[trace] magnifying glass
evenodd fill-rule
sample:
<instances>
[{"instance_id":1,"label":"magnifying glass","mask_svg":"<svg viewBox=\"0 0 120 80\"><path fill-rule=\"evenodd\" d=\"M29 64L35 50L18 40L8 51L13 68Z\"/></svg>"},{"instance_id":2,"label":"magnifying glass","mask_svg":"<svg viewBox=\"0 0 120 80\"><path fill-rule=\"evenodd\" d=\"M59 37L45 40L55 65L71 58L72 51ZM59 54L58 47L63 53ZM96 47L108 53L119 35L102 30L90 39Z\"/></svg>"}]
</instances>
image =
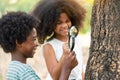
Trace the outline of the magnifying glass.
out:
<instances>
[{"instance_id":1,"label":"magnifying glass","mask_svg":"<svg viewBox=\"0 0 120 80\"><path fill-rule=\"evenodd\" d=\"M68 31L68 35L69 39L68 42L68 46L70 49L71 52L74 48L75 44L75 38L78 34L78 31L76 27L75 26L71 26Z\"/></svg>"}]
</instances>

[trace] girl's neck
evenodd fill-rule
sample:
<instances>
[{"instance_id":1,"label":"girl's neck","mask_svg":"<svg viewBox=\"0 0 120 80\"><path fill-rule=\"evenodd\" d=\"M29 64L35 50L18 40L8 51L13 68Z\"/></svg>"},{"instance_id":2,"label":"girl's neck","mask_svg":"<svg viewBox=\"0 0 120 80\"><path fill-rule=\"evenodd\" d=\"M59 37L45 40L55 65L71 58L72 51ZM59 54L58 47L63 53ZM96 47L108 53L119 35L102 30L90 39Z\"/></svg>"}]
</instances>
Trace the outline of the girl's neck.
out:
<instances>
[{"instance_id":1,"label":"girl's neck","mask_svg":"<svg viewBox=\"0 0 120 80\"><path fill-rule=\"evenodd\" d=\"M68 36L64 37L66 36L62 37L58 37L57 36L53 37L61 41L66 42L68 41Z\"/></svg>"},{"instance_id":2,"label":"girl's neck","mask_svg":"<svg viewBox=\"0 0 120 80\"><path fill-rule=\"evenodd\" d=\"M26 65L26 59L22 54L18 53L14 53L16 52L12 53L11 52L12 61L18 61L22 63L25 63Z\"/></svg>"}]
</instances>

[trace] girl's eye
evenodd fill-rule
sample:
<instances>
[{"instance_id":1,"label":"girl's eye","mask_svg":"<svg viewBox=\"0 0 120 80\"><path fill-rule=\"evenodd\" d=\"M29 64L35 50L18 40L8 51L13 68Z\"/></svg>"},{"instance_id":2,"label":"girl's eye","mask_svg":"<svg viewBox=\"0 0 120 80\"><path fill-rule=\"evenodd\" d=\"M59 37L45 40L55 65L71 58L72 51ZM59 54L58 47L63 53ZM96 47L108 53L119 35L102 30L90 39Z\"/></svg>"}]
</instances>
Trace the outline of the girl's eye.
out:
<instances>
[{"instance_id":1,"label":"girl's eye","mask_svg":"<svg viewBox=\"0 0 120 80\"><path fill-rule=\"evenodd\" d=\"M69 19L64 22L60 21L59 22L58 20L56 24L61 25L59 24L68 23L71 21Z\"/></svg>"},{"instance_id":2,"label":"girl's eye","mask_svg":"<svg viewBox=\"0 0 120 80\"><path fill-rule=\"evenodd\" d=\"M33 39L36 40L36 39L37 38Z\"/></svg>"},{"instance_id":3,"label":"girl's eye","mask_svg":"<svg viewBox=\"0 0 120 80\"><path fill-rule=\"evenodd\" d=\"M38 38L33 38L33 41L36 41L37 39Z\"/></svg>"}]
</instances>

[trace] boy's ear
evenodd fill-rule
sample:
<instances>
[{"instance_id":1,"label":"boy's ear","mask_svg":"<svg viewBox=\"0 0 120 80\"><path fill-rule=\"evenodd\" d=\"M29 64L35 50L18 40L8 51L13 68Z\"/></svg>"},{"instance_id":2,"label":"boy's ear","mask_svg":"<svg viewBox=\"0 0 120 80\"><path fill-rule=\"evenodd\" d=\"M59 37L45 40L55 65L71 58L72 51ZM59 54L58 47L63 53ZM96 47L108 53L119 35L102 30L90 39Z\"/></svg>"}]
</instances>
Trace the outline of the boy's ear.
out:
<instances>
[{"instance_id":1,"label":"boy's ear","mask_svg":"<svg viewBox=\"0 0 120 80\"><path fill-rule=\"evenodd\" d=\"M16 47L20 48L21 46L22 48L22 44L19 44L17 40L16 41Z\"/></svg>"}]
</instances>

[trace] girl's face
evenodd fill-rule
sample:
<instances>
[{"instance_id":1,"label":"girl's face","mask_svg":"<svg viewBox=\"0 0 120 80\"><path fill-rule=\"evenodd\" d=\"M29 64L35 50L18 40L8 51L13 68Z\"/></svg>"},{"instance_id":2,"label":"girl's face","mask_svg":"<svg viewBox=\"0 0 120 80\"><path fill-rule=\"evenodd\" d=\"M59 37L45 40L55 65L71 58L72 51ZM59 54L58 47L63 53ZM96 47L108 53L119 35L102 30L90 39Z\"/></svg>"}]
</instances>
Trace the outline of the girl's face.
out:
<instances>
[{"instance_id":1,"label":"girl's face","mask_svg":"<svg viewBox=\"0 0 120 80\"><path fill-rule=\"evenodd\" d=\"M61 37L59 36L63 37L66 37L68 34L68 28L71 27L72 24L70 19L69 18L66 13L61 13L60 16L59 20L58 20L56 25L55 32L56 37Z\"/></svg>"},{"instance_id":2,"label":"girl's face","mask_svg":"<svg viewBox=\"0 0 120 80\"><path fill-rule=\"evenodd\" d=\"M35 53L36 47L37 49L38 44L36 36L37 36L36 29L34 27L30 34L27 38L27 40L26 41L22 43L23 49L22 48L23 54L26 58L30 57L34 57L33 56Z\"/></svg>"}]
</instances>

